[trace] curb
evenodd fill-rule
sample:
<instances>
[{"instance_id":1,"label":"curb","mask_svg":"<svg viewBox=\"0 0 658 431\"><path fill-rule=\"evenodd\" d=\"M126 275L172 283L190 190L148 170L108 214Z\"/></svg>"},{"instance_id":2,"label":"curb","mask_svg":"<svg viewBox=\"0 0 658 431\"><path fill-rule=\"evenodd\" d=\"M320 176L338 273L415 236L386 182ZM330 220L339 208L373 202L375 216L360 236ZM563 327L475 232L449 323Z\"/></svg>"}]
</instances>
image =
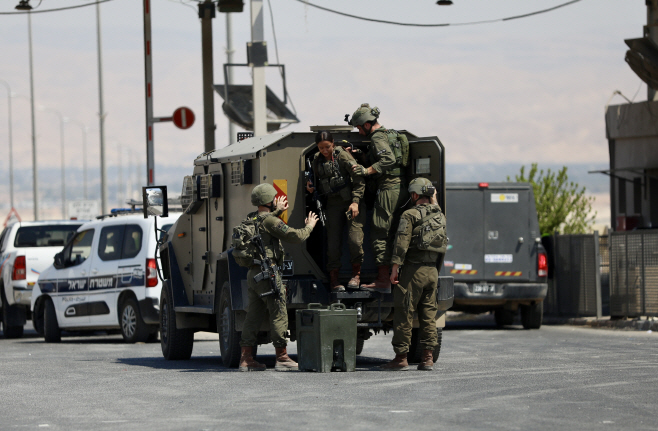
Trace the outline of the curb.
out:
<instances>
[{"instance_id":1,"label":"curb","mask_svg":"<svg viewBox=\"0 0 658 431\"><path fill-rule=\"evenodd\" d=\"M564 324L576 326L583 326L595 328L617 329L621 329L643 331L658 331L658 320L646 320L649 318L627 319L610 319L609 317L600 319L594 318L553 318L545 316L544 319L544 324Z\"/></svg>"}]
</instances>

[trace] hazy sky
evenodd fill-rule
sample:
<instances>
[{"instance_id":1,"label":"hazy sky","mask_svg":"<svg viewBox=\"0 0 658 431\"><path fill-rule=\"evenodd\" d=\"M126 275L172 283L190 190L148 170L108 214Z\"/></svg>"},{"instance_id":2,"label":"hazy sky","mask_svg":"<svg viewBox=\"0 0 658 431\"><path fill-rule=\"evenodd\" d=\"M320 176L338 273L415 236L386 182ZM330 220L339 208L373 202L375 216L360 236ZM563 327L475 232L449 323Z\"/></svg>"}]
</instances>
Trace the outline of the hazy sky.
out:
<instances>
[{"instance_id":1,"label":"hazy sky","mask_svg":"<svg viewBox=\"0 0 658 431\"><path fill-rule=\"evenodd\" d=\"M405 128L418 135L436 135L445 143L448 164L554 163L607 165L608 159L603 110L615 89L636 100L646 100L646 87L624 62L625 39L640 37L647 18L644 0L586 0L543 14L516 20L479 25L417 28L365 22L324 12L293 0L264 0L269 62L276 62L269 3L273 12L280 62L286 65L288 89L302 123L288 129L302 131L315 124L339 124L364 101L381 108L381 123L391 128ZM203 151L200 26L194 1L152 0L155 116L168 116L179 106L189 106L197 115L197 123L187 131L178 130L171 123L155 125L156 173L175 166L191 166L193 158ZM90 126L89 166L98 169L98 105L95 10L94 6L75 10L32 15L36 101ZM117 164L117 142L124 148L124 164L130 147L133 160L144 160L145 132L142 1L114 0L101 5L104 88L109 164ZM454 0L452 7L438 7L433 0L312 0L317 4L356 15L387 20L418 23L460 23L514 16L562 4L566 0ZM13 99L15 165L26 168L31 164L27 31L27 15L0 15L0 76L19 95ZM54 114L37 111L38 163L40 167L59 167L59 122ZM225 15L213 19L215 82L221 85L226 41ZM248 3L243 13L233 15L235 62L246 62L246 43L249 39ZM80 166L81 131L77 126L66 125L67 165ZM6 93L0 86L0 154L5 154L7 135ZM221 97L215 96L218 148L227 143L227 122L221 110ZM43 0L37 10L87 3L83 0ZM280 95L281 83L274 71L268 74L268 85ZM12 12L17 0L3 0L0 12ZM250 84L247 72L237 75L236 84ZM612 104L624 102L617 96Z\"/></svg>"}]
</instances>

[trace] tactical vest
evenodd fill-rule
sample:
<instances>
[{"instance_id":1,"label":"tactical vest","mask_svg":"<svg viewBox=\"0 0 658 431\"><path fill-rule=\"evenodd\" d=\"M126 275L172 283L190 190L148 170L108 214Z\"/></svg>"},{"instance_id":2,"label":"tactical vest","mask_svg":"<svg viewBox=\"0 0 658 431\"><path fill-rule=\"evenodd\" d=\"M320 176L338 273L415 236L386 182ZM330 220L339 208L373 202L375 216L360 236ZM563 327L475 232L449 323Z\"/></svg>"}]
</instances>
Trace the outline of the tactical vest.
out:
<instances>
[{"instance_id":1,"label":"tactical vest","mask_svg":"<svg viewBox=\"0 0 658 431\"><path fill-rule=\"evenodd\" d=\"M420 220L414 224L412 232L412 238L410 246L422 251L438 253L445 253L447 245L446 224L445 216L443 214L438 205L430 205L417 208L420 214Z\"/></svg>"},{"instance_id":2,"label":"tactical vest","mask_svg":"<svg viewBox=\"0 0 658 431\"><path fill-rule=\"evenodd\" d=\"M318 178L318 188L321 195L326 195L333 196L337 194L345 201L351 201L351 177L342 175L338 159L343 149L341 148L335 148L333 154L332 160L326 160L322 154L318 153L315 162L315 171Z\"/></svg>"},{"instance_id":3,"label":"tactical vest","mask_svg":"<svg viewBox=\"0 0 658 431\"><path fill-rule=\"evenodd\" d=\"M409 143L406 136L392 129L388 129L381 127L372 134L379 132L385 133L392 152L396 160L396 167L386 172L386 174L393 176L401 176L404 172L403 168L408 166L409 162ZM374 152L370 150L369 155L370 163L373 164L377 162Z\"/></svg>"}]
</instances>

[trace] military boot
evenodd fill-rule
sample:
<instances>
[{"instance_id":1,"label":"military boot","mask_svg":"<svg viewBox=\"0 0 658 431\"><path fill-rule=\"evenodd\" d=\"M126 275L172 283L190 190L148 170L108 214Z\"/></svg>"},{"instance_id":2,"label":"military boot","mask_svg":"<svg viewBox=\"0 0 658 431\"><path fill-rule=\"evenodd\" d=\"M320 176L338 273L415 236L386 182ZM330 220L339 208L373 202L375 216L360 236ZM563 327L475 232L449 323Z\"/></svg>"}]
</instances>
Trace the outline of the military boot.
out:
<instances>
[{"instance_id":1,"label":"military boot","mask_svg":"<svg viewBox=\"0 0 658 431\"><path fill-rule=\"evenodd\" d=\"M352 277L349 281L347 285L347 289L359 289L360 281L361 263L356 263L358 264L352 264Z\"/></svg>"},{"instance_id":2,"label":"military boot","mask_svg":"<svg viewBox=\"0 0 658 431\"><path fill-rule=\"evenodd\" d=\"M431 371L433 370L434 363L433 358L433 350L424 350L422 356L421 361L416 369L420 370Z\"/></svg>"},{"instance_id":3,"label":"military boot","mask_svg":"<svg viewBox=\"0 0 658 431\"><path fill-rule=\"evenodd\" d=\"M241 356L239 366L239 371L263 371L266 369L266 365L260 363L255 360L252 355L253 350L251 346L243 346L241 349Z\"/></svg>"},{"instance_id":4,"label":"military boot","mask_svg":"<svg viewBox=\"0 0 658 431\"><path fill-rule=\"evenodd\" d=\"M389 269L389 265L383 265L378 267L378 275L374 283L366 285L361 285L361 290L366 290L375 291L383 293L391 293L391 287Z\"/></svg>"},{"instance_id":5,"label":"military boot","mask_svg":"<svg viewBox=\"0 0 658 431\"><path fill-rule=\"evenodd\" d=\"M332 292L345 291L345 290L344 286L339 284L338 278L339 274L339 269L333 269L329 271L330 279L330 288Z\"/></svg>"},{"instance_id":6,"label":"military boot","mask_svg":"<svg viewBox=\"0 0 658 431\"><path fill-rule=\"evenodd\" d=\"M275 347L276 356L275 371L281 371L298 370L298 364L295 362L288 356L286 347Z\"/></svg>"},{"instance_id":7,"label":"military boot","mask_svg":"<svg viewBox=\"0 0 658 431\"><path fill-rule=\"evenodd\" d=\"M409 368L407 358L407 352L402 354L396 354L395 358L391 361L379 367L382 371L407 371Z\"/></svg>"}]
</instances>

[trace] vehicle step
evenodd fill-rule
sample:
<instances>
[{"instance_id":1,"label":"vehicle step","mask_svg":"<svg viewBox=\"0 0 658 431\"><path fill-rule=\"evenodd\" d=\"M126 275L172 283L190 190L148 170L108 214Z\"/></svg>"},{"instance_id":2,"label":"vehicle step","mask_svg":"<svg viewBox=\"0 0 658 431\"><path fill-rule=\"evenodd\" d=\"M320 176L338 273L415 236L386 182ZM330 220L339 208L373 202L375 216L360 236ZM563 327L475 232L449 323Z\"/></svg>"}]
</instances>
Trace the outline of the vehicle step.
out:
<instances>
[{"instance_id":1,"label":"vehicle step","mask_svg":"<svg viewBox=\"0 0 658 431\"><path fill-rule=\"evenodd\" d=\"M215 313L212 307L200 306L176 306L178 307L174 307L175 312L182 313L194 313L211 314Z\"/></svg>"}]
</instances>

